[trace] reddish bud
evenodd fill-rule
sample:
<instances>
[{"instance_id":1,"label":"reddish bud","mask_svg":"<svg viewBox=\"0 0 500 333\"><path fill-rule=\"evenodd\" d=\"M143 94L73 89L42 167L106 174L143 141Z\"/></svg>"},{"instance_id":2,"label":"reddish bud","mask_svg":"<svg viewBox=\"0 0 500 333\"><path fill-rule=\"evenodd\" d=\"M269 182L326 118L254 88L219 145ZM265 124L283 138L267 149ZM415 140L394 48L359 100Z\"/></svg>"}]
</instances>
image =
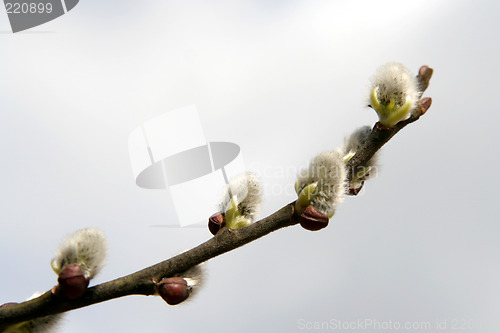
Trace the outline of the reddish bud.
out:
<instances>
[{"instance_id":1,"label":"reddish bud","mask_svg":"<svg viewBox=\"0 0 500 333\"><path fill-rule=\"evenodd\" d=\"M424 66L421 66L419 70L419 74L420 76L424 76L429 70L430 68L426 65L422 65Z\"/></svg>"},{"instance_id":2,"label":"reddish bud","mask_svg":"<svg viewBox=\"0 0 500 333\"><path fill-rule=\"evenodd\" d=\"M0 304L0 308L5 307L6 307L18 304L19 303L13 302L7 302L9 303L5 303L1 305Z\"/></svg>"},{"instance_id":3,"label":"reddish bud","mask_svg":"<svg viewBox=\"0 0 500 333\"><path fill-rule=\"evenodd\" d=\"M73 300L81 297L85 292L87 288L90 280L86 278L80 265L67 265L61 272L58 279L59 285L59 290L61 295L70 300Z\"/></svg>"},{"instance_id":4,"label":"reddish bud","mask_svg":"<svg viewBox=\"0 0 500 333\"><path fill-rule=\"evenodd\" d=\"M429 97L425 97L421 99L419 103L420 103L420 110L422 115L426 113L429 108L430 108L432 103L432 99Z\"/></svg>"},{"instance_id":5,"label":"reddish bud","mask_svg":"<svg viewBox=\"0 0 500 333\"><path fill-rule=\"evenodd\" d=\"M312 231L316 231L324 228L328 225L329 221L328 216L319 212L311 205L308 205L304 210L299 217L299 222L302 227L308 230Z\"/></svg>"},{"instance_id":6,"label":"reddish bud","mask_svg":"<svg viewBox=\"0 0 500 333\"><path fill-rule=\"evenodd\" d=\"M433 74L433 69L425 65L419 69L419 72L417 78L419 81L420 85L420 89L421 91L425 91L429 84L431 78Z\"/></svg>"},{"instance_id":7,"label":"reddish bud","mask_svg":"<svg viewBox=\"0 0 500 333\"><path fill-rule=\"evenodd\" d=\"M166 278L160 281L158 285L158 292L163 299L170 305L174 305L178 304L182 302L188 298L190 293L190 289L187 283L183 278L179 277L173 277L169 278Z\"/></svg>"},{"instance_id":8,"label":"reddish bud","mask_svg":"<svg viewBox=\"0 0 500 333\"><path fill-rule=\"evenodd\" d=\"M210 231L213 235L216 235L218 231L224 227L225 223L224 217L220 212L214 214L209 218L208 227Z\"/></svg>"}]
</instances>

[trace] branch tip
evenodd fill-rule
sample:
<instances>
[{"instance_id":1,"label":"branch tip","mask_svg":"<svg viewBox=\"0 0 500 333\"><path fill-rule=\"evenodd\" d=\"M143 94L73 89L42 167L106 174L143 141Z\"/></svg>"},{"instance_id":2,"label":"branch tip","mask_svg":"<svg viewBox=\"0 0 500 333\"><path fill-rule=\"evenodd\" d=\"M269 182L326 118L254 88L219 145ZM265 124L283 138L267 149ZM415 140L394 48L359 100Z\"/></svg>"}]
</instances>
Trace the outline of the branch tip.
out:
<instances>
[{"instance_id":1,"label":"branch tip","mask_svg":"<svg viewBox=\"0 0 500 333\"><path fill-rule=\"evenodd\" d=\"M425 114L430 107L431 107L432 103L432 98L428 97L425 97L421 99L419 103L420 109L420 113L421 115Z\"/></svg>"},{"instance_id":2,"label":"branch tip","mask_svg":"<svg viewBox=\"0 0 500 333\"><path fill-rule=\"evenodd\" d=\"M22 321L26 321L79 308L128 295L153 295L161 283L162 277L172 277L215 257L244 245L279 229L300 223L300 212L295 206L297 202L291 202L269 216L246 227L235 230L223 226L224 218L223 214L213 216L208 220L213 224L211 232L217 234L204 243L188 251L152 266L148 267L129 275L85 289L82 295L76 299L69 301L67 297L59 297L59 286L33 300L17 304L9 303L0 306L0 333L8 326ZM351 159L344 163L347 170L347 182L351 181L353 172L361 165L365 165L383 145L387 142L400 130L410 123L416 120L430 108L432 101L431 97L420 98L417 112L409 118L401 121L391 128L384 126L378 122L373 127L367 139ZM419 92L422 93L427 89L434 70L428 66L421 66L417 76ZM186 282L189 288L189 281L171 280L162 283L166 295L172 292L181 292L180 300L186 292ZM308 222L328 224L328 220L323 216L316 216L315 212L310 212L310 205L306 213L310 213L308 217ZM64 265L53 265L57 274L61 273ZM77 272L69 277L81 280L81 274ZM95 269L90 276L96 275Z\"/></svg>"},{"instance_id":3,"label":"branch tip","mask_svg":"<svg viewBox=\"0 0 500 333\"><path fill-rule=\"evenodd\" d=\"M423 65L419 70L419 74L417 75L417 79L419 83L419 88L422 93L428 88L430 80L433 74L433 69L426 65Z\"/></svg>"}]
</instances>

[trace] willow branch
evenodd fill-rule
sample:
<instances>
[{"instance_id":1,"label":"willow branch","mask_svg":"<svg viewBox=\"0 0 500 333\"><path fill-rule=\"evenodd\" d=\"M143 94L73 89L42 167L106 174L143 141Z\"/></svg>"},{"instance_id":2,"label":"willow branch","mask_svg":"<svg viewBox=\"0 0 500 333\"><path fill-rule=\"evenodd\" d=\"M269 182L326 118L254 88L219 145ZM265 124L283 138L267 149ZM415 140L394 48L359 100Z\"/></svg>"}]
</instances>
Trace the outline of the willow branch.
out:
<instances>
[{"instance_id":1,"label":"willow branch","mask_svg":"<svg viewBox=\"0 0 500 333\"><path fill-rule=\"evenodd\" d=\"M173 276L210 259L244 245L279 229L297 224L297 220L294 216L294 201L271 215L244 228L235 230L223 229L216 236L196 247L172 258L129 275L89 288L81 298L69 301L55 294L52 289L35 299L11 306L0 308L0 331L12 324L40 317L64 312L129 295L151 295L155 294L157 283L163 278ZM388 128L376 123L368 140L347 164L348 170L354 170L367 161L388 141L405 126L415 121L428 110L431 104L430 98L421 98L419 105L419 112L392 128ZM418 78L422 94L427 87L432 74L432 69L424 65L419 72Z\"/></svg>"},{"instance_id":2,"label":"willow branch","mask_svg":"<svg viewBox=\"0 0 500 333\"><path fill-rule=\"evenodd\" d=\"M348 162L346 166L349 171L348 176L349 182L357 171L358 166L364 166L372 158L374 154L398 132L409 124L414 122L420 118L430 108L432 101L430 97L420 99L417 111L408 119L400 122L390 129L377 122L374 126L367 141L365 143L360 149ZM419 90L423 93L427 88L433 73L433 69L427 66L422 66L417 77L419 85Z\"/></svg>"}]
</instances>

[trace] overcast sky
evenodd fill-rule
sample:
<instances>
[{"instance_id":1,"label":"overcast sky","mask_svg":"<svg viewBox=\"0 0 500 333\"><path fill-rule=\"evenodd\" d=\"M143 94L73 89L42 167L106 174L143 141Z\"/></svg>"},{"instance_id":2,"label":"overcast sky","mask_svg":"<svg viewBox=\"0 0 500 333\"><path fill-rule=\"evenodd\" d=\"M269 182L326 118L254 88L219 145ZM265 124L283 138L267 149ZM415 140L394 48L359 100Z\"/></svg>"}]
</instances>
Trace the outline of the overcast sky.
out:
<instances>
[{"instance_id":1,"label":"overcast sky","mask_svg":"<svg viewBox=\"0 0 500 333\"><path fill-rule=\"evenodd\" d=\"M500 238L497 165L500 116L497 112L500 42L499 3L495 1L424 0L420 1L113 1L82 0L73 10L58 19L21 33L12 34L6 12L0 9L0 147L1 157L0 261L2 265L0 303L27 299L35 290L46 291L56 284L57 276L50 270L50 259L65 235L86 226L100 227L108 237L110 249L107 266L91 284L107 281L136 271L208 240L212 236L206 228L153 227L179 224L169 192L136 187L129 159L128 135L147 119L187 105L197 106L207 141L230 141L240 145L246 166L260 176L266 187L263 217L296 198L291 189L298 169L319 152L337 147L353 129L377 122L376 112L366 107L369 79L379 66L389 61L403 62L415 73L425 63L436 70L426 95L434 99L429 113L400 132L381 152L381 168L359 197L347 198L326 229L313 233L298 227L287 228L208 262L207 282L192 301L173 307L154 297L132 296L70 312L59 332L305 332L316 323L329 323L325 331L334 331L342 323L410 323L418 331L440 332L463 328L475 332L497 332L500 327ZM374 331L368 325L357 331Z\"/></svg>"}]
</instances>

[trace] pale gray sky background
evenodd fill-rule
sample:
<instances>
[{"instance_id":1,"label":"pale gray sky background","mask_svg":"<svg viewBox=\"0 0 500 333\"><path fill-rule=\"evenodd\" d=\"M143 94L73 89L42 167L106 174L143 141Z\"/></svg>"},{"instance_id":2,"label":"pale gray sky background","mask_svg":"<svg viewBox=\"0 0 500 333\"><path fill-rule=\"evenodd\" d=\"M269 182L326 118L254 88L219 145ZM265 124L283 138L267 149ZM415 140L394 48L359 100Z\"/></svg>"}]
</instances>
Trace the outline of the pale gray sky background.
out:
<instances>
[{"instance_id":1,"label":"pale gray sky background","mask_svg":"<svg viewBox=\"0 0 500 333\"><path fill-rule=\"evenodd\" d=\"M48 263L63 237L81 227L95 226L105 230L110 246L108 265L92 283L98 283L131 273L211 238L207 229L154 228L149 225L176 224L176 213L167 192L141 189L134 184L129 161L127 142L129 133L145 120L185 105L196 104L208 140L235 142L241 146L247 167L260 174L267 187L263 217L296 198L291 190L297 169L322 150L335 148L349 132L362 125L374 125L376 113L366 107L369 78L379 66L389 61L401 61L415 72L425 63L436 70L426 95L433 97L433 106L424 117L401 132L382 150L380 174L369 182L361 196L345 200L327 229L313 233L297 227L283 230L208 262L207 283L193 300L172 308L158 298L133 296L70 312L59 332L302 332L315 322L388 321L432 326L408 331L445 332L464 327L471 332L497 332L500 328L500 236L497 177L499 112L495 98L499 96L500 6L497 1L262 1L108 1L82 0L71 12L51 22L22 33L12 34L5 11L0 11L0 143L2 182L0 218L0 261L2 265L0 303L23 300L37 290L49 290L57 281ZM340 331L332 326L322 331Z\"/></svg>"}]
</instances>

